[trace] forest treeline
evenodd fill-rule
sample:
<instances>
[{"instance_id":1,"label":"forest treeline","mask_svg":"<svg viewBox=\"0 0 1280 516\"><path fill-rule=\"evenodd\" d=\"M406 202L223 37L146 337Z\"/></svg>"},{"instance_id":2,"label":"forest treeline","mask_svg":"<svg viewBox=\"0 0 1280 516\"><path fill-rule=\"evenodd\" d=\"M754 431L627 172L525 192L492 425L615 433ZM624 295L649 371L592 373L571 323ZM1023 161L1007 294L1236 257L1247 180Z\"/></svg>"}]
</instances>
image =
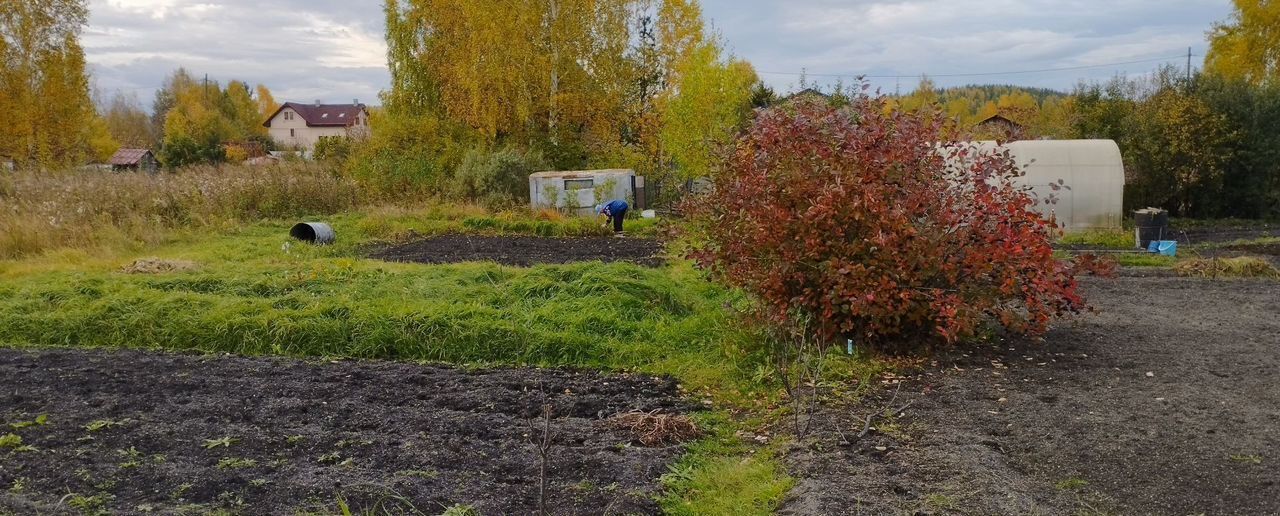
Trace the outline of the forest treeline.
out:
<instances>
[{"instance_id":1,"label":"forest treeline","mask_svg":"<svg viewBox=\"0 0 1280 516\"><path fill-rule=\"evenodd\" d=\"M786 100L762 83L749 63L733 55L704 18L697 0L529 0L521 3L444 0L384 0L390 84L371 115L372 136L362 141L327 140L315 155L387 196L459 196L491 202L512 202L524 195L521 176L537 169L630 168L658 183L674 184L715 173L722 154L759 109ZM1120 143L1127 169L1126 207L1161 206L1180 216L1280 218L1280 30L1280 2L1236 0L1233 17L1212 27L1203 70L1158 69L1152 73L1078 85L1070 92L996 85L939 88L926 76L911 94L890 96L887 109L932 110L949 120L956 136L997 138L978 123L996 114L1017 123L1021 138L1110 138ZM13 0L0 4L0 111L12 115L0 128L0 156L26 168L62 168L104 160L120 145L155 148L166 167L243 160L245 149L273 147L261 122L278 107L268 87L233 80L222 83L178 69L168 77L147 111L133 95L92 95L79 35L89 16L85 0ZM829 90L836 102L862 92L857 85Z\"/></svg>"}]
</instances>

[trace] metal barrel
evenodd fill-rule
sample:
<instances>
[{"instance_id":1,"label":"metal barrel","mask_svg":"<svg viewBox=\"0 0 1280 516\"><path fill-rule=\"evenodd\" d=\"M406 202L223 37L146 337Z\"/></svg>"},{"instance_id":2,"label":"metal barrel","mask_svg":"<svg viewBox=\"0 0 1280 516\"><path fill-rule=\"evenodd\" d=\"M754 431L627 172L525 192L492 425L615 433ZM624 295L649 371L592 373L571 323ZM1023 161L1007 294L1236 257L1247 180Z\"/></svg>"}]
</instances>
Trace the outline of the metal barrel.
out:
<instances>
[{"instance_id":1,"label":"metal barrel","mask_svg":"<svg viewBox=\"0 0 1280 516\"><path fill-rule=\"evenodd\" d=\"M336 240L336 233L328 224L319 222L304 222L294 225L290 231L290 236L296 239L316 245L325 245L334 243Z\"/></svg>"},{"instance_id":2,"label":"metal barrel","mask_svg":"<svg viewBox=\"0 0 1280 516\"><path fill-rule=\"evenodd\" d=\"M1168 230L1168 211L1153 207L1134 211L1135 238L1137 247L1147 249L1152 241L1165 240Z\"/></svg>"}]
</instances>

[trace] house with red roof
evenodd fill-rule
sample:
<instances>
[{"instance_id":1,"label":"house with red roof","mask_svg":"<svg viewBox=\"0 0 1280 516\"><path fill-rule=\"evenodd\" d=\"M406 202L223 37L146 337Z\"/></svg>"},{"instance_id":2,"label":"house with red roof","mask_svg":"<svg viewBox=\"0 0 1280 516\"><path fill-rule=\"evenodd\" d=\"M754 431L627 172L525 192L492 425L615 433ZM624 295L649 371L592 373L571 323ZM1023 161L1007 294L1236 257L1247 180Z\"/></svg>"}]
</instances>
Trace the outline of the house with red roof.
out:
<instances>
[{"instance_id":1,"label":"house with red roof","mask_svg":"<svg viewBox=\"0 0 1280 516\"><path fill-rule=\"evenodd\" d=\"M318 101L312 104L289 102L285 103L263 123L275 143L282 148L296 149L308 152L314 149L316 143L324 138L360 137L368 134L368 111L366 106L356 101L350 104L323 104Z\"/></svg>"}]
</instances>

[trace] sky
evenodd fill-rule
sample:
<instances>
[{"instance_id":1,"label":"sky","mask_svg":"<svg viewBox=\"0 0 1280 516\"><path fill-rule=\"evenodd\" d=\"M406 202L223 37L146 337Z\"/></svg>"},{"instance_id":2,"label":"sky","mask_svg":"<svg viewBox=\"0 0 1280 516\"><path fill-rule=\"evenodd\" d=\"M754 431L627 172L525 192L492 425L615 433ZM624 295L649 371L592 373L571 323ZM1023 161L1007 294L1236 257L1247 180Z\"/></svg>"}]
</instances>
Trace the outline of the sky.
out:
<instances>
[{"instance_id":1,"label":"sky","mask_svg":"<svg viewBox=\"0 0 1280 516\"><path fill-rule=\"evenodd\" d=\"M1150 72L1165 62L1185 67L1188 47L1193 51L1192 67L1199 67L1206 45L1205 34L1216 21L1228 19L1232 8L1229 0L702 0L705 15L733 54L752 62L762 79L781 92L798 90L803 72L806 82L829 86L839 80L849 85L861 74L876 90L911 92L925 73L941 86L973 84L1011 84L1069 90L1080 81L1101 81L1121 72L1133 76ZM118 91L135 95L146 108L166 75L181 65L195 75L225 82L230 79L267 84L278 101L345 103L356 99L376 105L378 92L389 86L380 0L90 0L90 20L82 38L96 87L106 96Z\"/></svg>"}]
</instances>

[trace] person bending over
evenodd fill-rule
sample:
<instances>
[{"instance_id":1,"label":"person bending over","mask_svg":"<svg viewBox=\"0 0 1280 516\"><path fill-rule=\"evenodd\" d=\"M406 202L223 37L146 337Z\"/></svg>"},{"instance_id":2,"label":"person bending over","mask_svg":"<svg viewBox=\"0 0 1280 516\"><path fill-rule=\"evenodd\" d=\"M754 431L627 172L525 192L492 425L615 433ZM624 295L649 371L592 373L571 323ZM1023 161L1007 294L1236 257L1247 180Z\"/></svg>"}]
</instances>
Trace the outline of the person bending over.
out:
<instances>
[{"instance_id":1,"label":"person bending over","mask_svg":"<svg viewBox=\"0 0 1280 516\"><path fill-rule=\"evenodd\" d=\"M598 214L607 217L608 221L612 222L615 234L623 232L623 221L629 206L624 200L613 200L605 204L596 206L596 210Z\"/></svg>"}]
</instances>

